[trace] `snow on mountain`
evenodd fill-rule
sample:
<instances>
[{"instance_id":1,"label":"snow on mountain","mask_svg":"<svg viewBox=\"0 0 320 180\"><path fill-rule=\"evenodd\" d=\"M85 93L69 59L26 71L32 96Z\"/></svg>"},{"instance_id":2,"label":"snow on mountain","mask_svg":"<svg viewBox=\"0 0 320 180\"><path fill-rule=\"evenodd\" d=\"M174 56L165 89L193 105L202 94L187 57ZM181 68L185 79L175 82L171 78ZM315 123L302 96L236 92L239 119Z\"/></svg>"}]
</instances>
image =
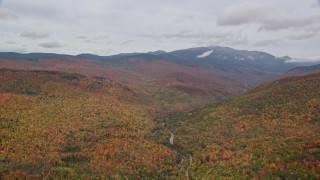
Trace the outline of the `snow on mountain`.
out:
<instances>
[{"instance_id":1,"label":"snow on mountain","mask_svg":"<svg viewBox=\"0 0 320 180\"><path fill-rule=\"evenodd\" d=\"M256 59L252 56L250 55L249 55L248 58L253 61Z\"/></svg>"},{"instance_id":2,"label":"snow on mountain","mask_svg":"<svg viewBox=\"0 0 320 180\"><path fill-rule=\"evenodd\" d=\"M207 51L197 56L197 58L203 58L207 57L213 53L213 50L209 50L211 51Z\"/></svg>"}]
</instances>

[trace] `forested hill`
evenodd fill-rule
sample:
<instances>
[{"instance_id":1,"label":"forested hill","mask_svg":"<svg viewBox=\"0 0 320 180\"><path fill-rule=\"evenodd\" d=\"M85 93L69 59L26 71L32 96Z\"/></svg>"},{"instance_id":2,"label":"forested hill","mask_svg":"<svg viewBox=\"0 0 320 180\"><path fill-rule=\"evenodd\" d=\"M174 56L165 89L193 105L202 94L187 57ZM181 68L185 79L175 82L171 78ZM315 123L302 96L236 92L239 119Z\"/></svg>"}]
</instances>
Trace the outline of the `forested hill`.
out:
<instances>
[{"instance_id":1,"label":"forested hill","mask_svg":"<svg viewBox=\"0 0 320 180\"><path fill-rule=\"evenodd\" d=\"M258 87L241 96L202 108L190 112L165 121L168 127L175 135L175 142L193 156L193 163L190 168L190 173L192 178L196 179L209 178L207 179L226 178L237 178L239 177L264 179L287 178L316 179L320 177L320 169L319 164L320 156L320 73L299 77L294 77L276 80Z\"/></svg>"}]
</instances>

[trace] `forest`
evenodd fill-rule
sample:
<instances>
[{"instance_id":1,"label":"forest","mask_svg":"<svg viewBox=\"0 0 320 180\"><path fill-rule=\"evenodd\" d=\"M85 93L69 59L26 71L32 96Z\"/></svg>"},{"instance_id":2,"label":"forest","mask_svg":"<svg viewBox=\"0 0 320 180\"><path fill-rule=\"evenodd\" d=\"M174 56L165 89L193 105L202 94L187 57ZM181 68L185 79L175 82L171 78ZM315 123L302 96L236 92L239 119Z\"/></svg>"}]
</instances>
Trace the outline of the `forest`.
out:
<instances>
[{"instance_id":1,"label":"forest","mask_svg":"<svg viewBox=\"0 0 320 180\"><path fill-rule=\"evenodd\" d=\"M68 178L147 179L202 179L233 178L237 177L263 179L286 178L317 179L320 173L319 155L320 151L319 126L320 120L320 73L305 76L284 78L266 83L255 88L242 95L197 108L186 112L175 110L160 117L157 105L158 98L150 99L146 98L142 101L138 93L123 85L105 78L53 71L31 71L2 69L0 73L0 123L1 133L0 174L2 179L30 178L35 179Z\"/></svg>"}]
</instances>

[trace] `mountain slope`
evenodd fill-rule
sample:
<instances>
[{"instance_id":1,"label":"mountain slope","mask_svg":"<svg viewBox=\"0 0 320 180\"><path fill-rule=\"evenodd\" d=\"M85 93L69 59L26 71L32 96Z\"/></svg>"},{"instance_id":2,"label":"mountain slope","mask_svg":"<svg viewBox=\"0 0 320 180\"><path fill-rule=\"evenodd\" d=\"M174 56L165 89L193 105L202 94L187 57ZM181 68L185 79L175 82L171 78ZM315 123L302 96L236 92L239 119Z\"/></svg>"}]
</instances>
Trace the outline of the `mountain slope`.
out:
<instances>
[{"instance_id":1,"label":"mountain slope","mask_svg":"<svg viewBox=\"0 0 320 180\"><path fill-rule=\"evenodd\" d=\"M285 60L274 56L264 52L254 51L238 50L226 47L214 46L216 47L201 47L175 51L163 55L180 62L187 63L206 67L211 68L218 69L226 71L237 71L247 69L276 73L281 73L295 66L295 65L289 63L285 63Z\"/></svg>"},{"instance_id":2,"label":"mountain slope","mask_svg":"<svg viewBox=\"0 0 320 180\"><path fill-rule=\"evenodd\" d=\"M50 70L76 73L84 75L107 77L115 80L127 86L131 89L141 94L142 99L153 99L155 104L159 107L166 107L159 109L159 112L170 111L172 112L190 109L211 102L238 95L256 85L281 75L285 70L295 65L284 63L284 60L263 52L235 50L237 49L222 47L200 47L170 52L161 51L145 53L127 53L110 56L100 56L89 54L82 54L75 56L54 54L38 53L25 54L9 53L0 53L0 68L18 69L27 70Z\"/></svg>"},{"instance_id":3,"label":"mountain slope","mask_svg":"<svg viewBox=\"0 0 320 180\"><path fill-rule=\"evenodd\" d=\"M54 54L36 53L27 54L7 53L0 53L0 60L10 59L43 60L65 59L72 60L89 60L101 63L109 63L113 64L119 62L123 62L129 59L133 59L142 58L146 60L155 60L168 61L172 63L185 65L208 69L211 71L222 73L227 73L229 77L234 79L239 80L245 84L255 85L264 82L284 73L288 70L298 66L292 63L287 63L287 58L279 58L264 52L254 51L238 50L226 47L214 46L212 47L200 47L174 51L170 52L159 51L146 53L125 53L109 56L100 56L89 54L82 54L75 56Z\"/></svg>"},{"instance_id":4,"label":"mountain slope","mask_svg":"<svg viewBox=\"0 0 320 180\"><path fill-rule=\"evenodd\" d=\"M37 70L51 70L76 73L84 75L107 77L127 86L134 91L140 94L141 99L152 99L157 106L161 112L166 111L175 111L189 109L199 105L236 95L244 91L246 87L244 83L232 78L227 74L219 71L213 71L203 68L179 64L154 55L145 54L141 54L113 60L102 60L75 58L61 59L40 59L36 61L25 60L5 59L0 60L0 67L14 69Z\"/></svg>"},{"instance_id":5,"label":"mountain slope","mask_svg":"<svg viewBox=\"0 0 320 180\"><path fill-rule=\"evenodd\" d=\"M265 84L254 89L242 96L238 97L184 114L176 117L164 119L159 121L166 124L167 128L175 135L175 140L176 146L193 156L193 162L189 168L191 177L195 179L199 179L234 178L242 177L247 178L272 179L277 178L297 178L316 179L320 177L320 105L320 73L306 76L281 79Z\"/></svg>"},{"instance_id":6,"label":"mountain slope","mask_svg":"<svg viewBox=\"0 0 320 180\"><path fill-rule=\"evenodd\" d=\"M75 74L47 71L0 70L0 179L7 179L25 178L29 179L46 178L73 178L77 179L92 178L112 179L121 178L168 178L175 163L176 152L165 146L145 137L155 125L151 116L150 109L147 104L140 104L137 95L126 87L116 82L111 82L107 79L102 77L91 77Z\"/></svg>"}]
</instances>

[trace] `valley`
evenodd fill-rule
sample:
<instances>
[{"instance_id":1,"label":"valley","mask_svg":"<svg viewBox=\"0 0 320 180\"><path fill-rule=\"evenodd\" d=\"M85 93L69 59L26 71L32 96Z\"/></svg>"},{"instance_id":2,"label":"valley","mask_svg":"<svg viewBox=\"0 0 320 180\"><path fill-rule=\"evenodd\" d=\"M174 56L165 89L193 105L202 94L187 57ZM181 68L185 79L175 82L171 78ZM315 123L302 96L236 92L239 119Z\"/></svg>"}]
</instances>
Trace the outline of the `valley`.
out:
<instances>
[{"instance_id":1,"label":"valley","mask_svg":"<svg viewBox=\"0 0 320 180\"><path fill-rule=\"evenodd\" d=\"M82 180L225 180L320 180L320 0L295 1L287 0L200 0L169 0L165 1L125 0L53 0L0 0L0 180L49 180L53 179Z\"/></svg>"},{"instance_id":2,"label":"valley","mask_svg":"<svg viewBox=\"0 0 320 180\"><path fill-rule=\"evenodd\" d=\"M318 179L320 174L320 127L320 75L317 67L303 68L267 53L255 51L245 51L222 47L201 47L169 52L123 54L111 56L100 56L85 54L75 56L56 54L28 54L0 53L0 140L0 179L50 179L54 178L67 179L218 179L224 178L263 179L287 178ZM299 73L310 70L310 73Z\"/></svg>"}]
</instances>

